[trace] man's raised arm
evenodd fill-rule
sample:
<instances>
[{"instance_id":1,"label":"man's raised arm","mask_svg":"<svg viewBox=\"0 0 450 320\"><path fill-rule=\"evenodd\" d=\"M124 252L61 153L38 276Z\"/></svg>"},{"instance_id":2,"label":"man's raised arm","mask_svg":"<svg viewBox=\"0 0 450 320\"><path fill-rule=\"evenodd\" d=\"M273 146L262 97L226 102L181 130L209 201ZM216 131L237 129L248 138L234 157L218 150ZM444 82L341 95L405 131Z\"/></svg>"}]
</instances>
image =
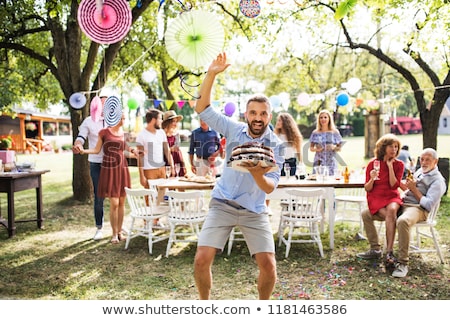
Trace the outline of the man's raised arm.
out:
<instances>
[{"instance_id":1,"label":"man's raised arm","mask_svg":"<svg viewBox=\"0 0 450 320\"><path fill-rule=\"evenodd\" d=\"M215 79L216 75L222 72L231 65L226 63L226 54L221 52L211 64L208 69L207 73L204 79L200 88L199 95L196 105L195 110L198 114L205 110L210 104L211 98L211 93L212 89Z\"/></svg>"}]
</instances>

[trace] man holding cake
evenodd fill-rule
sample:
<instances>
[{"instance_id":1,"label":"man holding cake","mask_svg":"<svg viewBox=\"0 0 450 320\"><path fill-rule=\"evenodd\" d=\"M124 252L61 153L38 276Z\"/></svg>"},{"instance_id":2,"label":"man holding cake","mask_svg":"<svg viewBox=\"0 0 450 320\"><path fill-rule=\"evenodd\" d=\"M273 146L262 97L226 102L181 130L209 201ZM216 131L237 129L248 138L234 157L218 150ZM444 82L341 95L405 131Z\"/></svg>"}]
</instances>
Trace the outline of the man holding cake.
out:
<instances>
[{"instance_id":1,"label":"man holding cake","mask_svg":"<svg viewBox=\"0 0 450 320\"><path fill-rule=\"evenodd\" d=\"M259 299L270 299L276 280L276 271L275 248L272 230L265 201L266 194L273 192L278 184L282 165L284 161L282 141L270 130L269 125L272 118L272 111L269 100L266 96L258 95L251 97L247 102L245 115L246 123L235 121L224 115L210 105L212 88L217 75L229 67L225 53L220 53L209 67L205 78L201 86L195 110L210 127L226 137L226 155L228 162L221 177L217 182L212 192L209 213L200 233L194 265L194 275L200 299L209 299L212 285L211 267L216 253L222 251L232 230L236 225L242 231L251 255L254 257L259 268L258 285Z\"/></svg>"}]
</instances>

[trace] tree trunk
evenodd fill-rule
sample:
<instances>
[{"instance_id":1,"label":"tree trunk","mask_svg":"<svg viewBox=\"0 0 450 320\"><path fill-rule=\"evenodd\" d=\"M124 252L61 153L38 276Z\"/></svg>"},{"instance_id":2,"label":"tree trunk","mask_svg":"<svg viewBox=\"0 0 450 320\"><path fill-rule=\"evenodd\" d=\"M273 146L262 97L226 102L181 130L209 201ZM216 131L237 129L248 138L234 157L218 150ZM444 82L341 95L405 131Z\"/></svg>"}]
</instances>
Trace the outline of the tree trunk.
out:
<instances>
[{"instance_id":1,"label":"tree trunk","mask_svg":"<svg viewBox=\"0 0 450 320\"><path fill-rule=\"evenodd\" d=\"M365 127L364 132L365 130L365 157L368 159L374 157L374 151L377 140L380 138L380 114L372 114L370 113L365 116Z\"/></svg>"},{"instance_id":2,"label":"tree trunk","mask_svg":"<svg viewBox=\"0 0 450 320\"><path fill-rule=\"evenodd\" d=\"M87 202L93 198L93 190L92 181L90 175L90 170L89 163L87 160L87 155L77 155L73 154L73 172L72 179L73 196L74 200L77 200L83 202Z\"/></svg>"}]
</instances>

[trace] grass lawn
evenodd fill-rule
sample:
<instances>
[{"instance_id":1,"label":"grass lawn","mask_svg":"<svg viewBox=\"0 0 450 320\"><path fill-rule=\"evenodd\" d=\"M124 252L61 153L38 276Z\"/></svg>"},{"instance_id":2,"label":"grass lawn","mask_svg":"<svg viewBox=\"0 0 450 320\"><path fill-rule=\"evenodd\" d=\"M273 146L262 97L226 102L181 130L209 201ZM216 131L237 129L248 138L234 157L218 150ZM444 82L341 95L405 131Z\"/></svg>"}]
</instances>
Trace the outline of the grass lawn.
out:
<instances>
[{"instance_id":1,"label":"grass lawn","mask_svg":"<svg viewBox=\"0 0 450 320\"><path fill-rule=\"evenodd\" d=\"M78 203L72 200L72 154L68 152L59 154L19 155L19 161L36 160L38 168L52 170L43 176L44 229L38 230L34 222L17 224L16 236L9 239L5 228L0 228L0 299L97 299L172 300L197 299L192 267L195 250L195 245L175 246L170 257L165 259L166 242L154 244L153 255L149 255L145 238L132 239L129 250L124 250L124 244L110 245L110 227L106 207L105 238L101 241L91 240L95 230L91 204ZM440 264L436 254L411 255L410 272L405 279L392 278L381 261L363 261L355 257L356 253L368 249L368 242L353 239L358 229L358 224L337 223L335 231L335 249L330 251L328 230L322 236L326 258L320 258L318 249L314 245L302 244L293 245L289 258L284 258L284 247L277 248L278 278L272 299L283 299L404 300L428 299L445 300L450 297L450 196L443 196L437 228L440 236L440 242L446 263ZM214 283L212 293L212 299L257 299L256 279L258 271L256 265L249 256L245 242L236 242L230 257L225 253L217 256L213 267ZM358 170L368 161L364 157L364 140L360 137L351 137L340 154L348 167ZM17 218L32 217L35 209L34 190L16 193L16 206ZM412 155L416 158L422 146L421 135L400 136L403 143L408 144ZM450 157L450 136L439 136L438 141L438 150L441 157ZM133 188L139 186L137 168L130 168ZM6 214L6 194L0 194L0 208L2 215ZM277 202L271 202L272 209L277 210Z\"/></svg>"}]
</instances>

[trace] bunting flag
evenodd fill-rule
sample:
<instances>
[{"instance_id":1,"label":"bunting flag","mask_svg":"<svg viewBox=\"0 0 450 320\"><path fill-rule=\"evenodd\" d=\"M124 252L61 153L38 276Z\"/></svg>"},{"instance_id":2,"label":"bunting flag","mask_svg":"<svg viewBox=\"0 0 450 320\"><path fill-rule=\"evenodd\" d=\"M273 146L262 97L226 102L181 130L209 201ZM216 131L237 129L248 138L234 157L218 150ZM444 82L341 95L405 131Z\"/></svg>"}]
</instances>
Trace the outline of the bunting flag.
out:
<instances>
[{"instance_id":1,"label":"bunting flag","mask_svg":"<svg viewBox=\"0 0 450 320\"><path fill-rule=\"evenodd\" d=\"M181 100L177 102L179 110L180 109L182 109L185 103L185 101L183 100Z\"/></svg>"},{"instance_id":2,"label":"bunting flag","mask_svg":"<svg viewBox=\"0 0 450 320\"><path fill-rule=\"evenodd\" d=\"M196 100L170 100L152 99L148 99L144 101L144 107L145 109L154 108L158 109L159 108L165 111L165 110L169 110L175 107L178 107L178 109L183 109L183 107L187 104L188 104L190 108L194 108L196 103ZM215 107L221 107L221 105L225 102L217 100L216 100L211 102L211 105Z\"/></svg>"},{"instance_id":3,"label":"bunting flag","mask_svg":"<svg viewBox=\"0 0 450 320\"><path fill-rule=\"evenodd\" d=\"M154 106L155 108L159 108L159 107L162 102L162 100L153 100Z\"/></svg>"},{"instance_id":4,"label":"bunting flag","mask_svg":"<svg viewBox=\"0 0 450 320\"><path fill-rule=\"evenodd\" d=\"M170 110L175 102L175 100L165 100L166 110Z\"/></svg>"}]
</instances>

